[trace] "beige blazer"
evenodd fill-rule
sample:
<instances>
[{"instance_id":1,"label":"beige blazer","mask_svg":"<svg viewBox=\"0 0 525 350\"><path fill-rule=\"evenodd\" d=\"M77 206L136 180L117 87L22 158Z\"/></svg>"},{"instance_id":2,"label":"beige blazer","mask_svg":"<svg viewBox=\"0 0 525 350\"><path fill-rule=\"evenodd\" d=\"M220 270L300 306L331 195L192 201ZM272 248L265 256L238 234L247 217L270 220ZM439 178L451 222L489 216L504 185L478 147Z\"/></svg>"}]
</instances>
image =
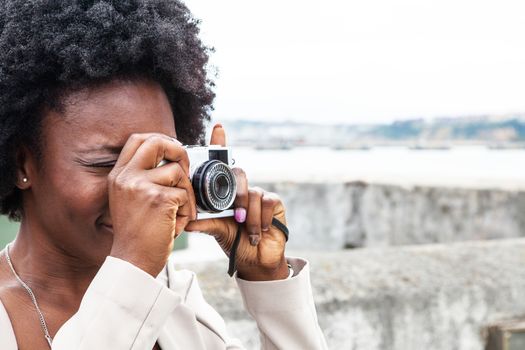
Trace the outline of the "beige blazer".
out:
<instances>
[{"instance_id":1,"label":"beige blazer","mask_svg":"<svg viewBox=\"0 0 525 350\"><path fill-rule=\"evenodd\" d=\"M59 330L53 340L53 350L91 350L95 349L128 350L151 350L157 340L162 350L243 349L239 341L229 336L222 318L204 299L194 273L186 270L176 271L171 260L156 279L130 263L116 258L108 257L91 283L82 300L79 310ZM295 276L287 280L258 282L250 282L236 278L247 311L254 317L260 332L262 349L326 349L326 344L318 323L310 285L308 262L297 258L288 258L295 272ZM17 344L8 314L0 301L0 350L17 350Z\"/></svg>"}]
</instances>

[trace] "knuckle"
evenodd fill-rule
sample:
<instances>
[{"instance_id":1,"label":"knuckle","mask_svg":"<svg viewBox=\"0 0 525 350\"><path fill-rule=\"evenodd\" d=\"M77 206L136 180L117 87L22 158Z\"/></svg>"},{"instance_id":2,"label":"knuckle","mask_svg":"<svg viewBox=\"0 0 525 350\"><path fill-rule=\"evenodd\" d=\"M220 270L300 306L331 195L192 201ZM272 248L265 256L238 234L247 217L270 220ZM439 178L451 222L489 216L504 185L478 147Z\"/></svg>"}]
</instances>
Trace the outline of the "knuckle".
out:
<instances>
[{"instance_id":1,"label":"knuckle","mask_svg":"<svg viewBox=\"0 0 525 350\"><path fill-rule=\"evenodd\" d=\"M180 156L181 162L179 162L181 165L181 167L184 166L184 170L188 172L189 174L190 160L187 150L182 146L178 146L178 144L176 147L180 148L181 151Z\"/></svg>"},{"instance_id":2,"label":"knuckle","mask_svg":"<svg viewBox=\"0 0 525 350\"><path fill-rule=\"evenodd\" d=\"M248 192L250 197L259 197L259 198L263 196L264 191L260 188L256 187L253 187L248 190Z\"/></svg>"},{"instance_id":3,"label":"knuckle","mask_svg":"<svg viewBox=\"0 0 525 350\"><path fill-rule=\"evenodd\" d=\"M128 184L129 186L129 182L125 173L123 172L119 173L112 176L111 176L114 186L119 189L124 189Z\"/></svg>"},{"instance_id":4,"label":"knuckle","mask_svg":"<svg viewBox=\"0 0 525 350\"><path fill-rule=\"evenodd\" d=\"M262 199L262 206L266 208L271 208L277 205L278 201L275 197L268 196L264 195Z\"/></svg>"},{"instance_id":5,"label":"knuckle","mask_svg":"<svg viewBox=\"0 0 525 350\"><path fill-rule=\"evenodd\" d=\"M260 223L247 223L247 231L250 233L259 233L260 231Z\"/></svg>"},{"instance_id":6,"label":"knuckle","mask_svg":"<svg viewBox=\"0 0 525 350\"><path fill-rule=\"evenodd\" d=\"M107 180L109 184L114 184L115 182L116 176L117 178L117 173L114 167L114 169L111 170L107 177Z\"/></svg>"},{"instance_id":7,"label":"knuckle","mask_svg":"<svg viewBox=\"0 0 525 350\"><path fill-rule=\"evenodd\" d=\"M185 218L177 218L177 223L175 233L175 237L173 238L176 238L182 234L186 226L189 222L189 220Z\"/></svg>"},{"instance_id":8,"label":"knuckle","mask_svg":"<svg viewBox=\"0 0 525 350\"><path fill-rule=\"evenodd\" d=\"M181 198L180 200L181 204L187 204L185 203L189 202L189 196L187 191L182 191L181 194L180 198Z\"/></svg>"},{"instance_id":9,"label":"knuckle","mask_svg":"<svg viewBox=\"0 0 525 350\"><path fill-rule=\"evenodd\" d=\"M151 188L147 190L147 195L151 204L156 207L166 202L167 198L167 196L165 193L154 188Z\"/></svg>"},{"instance_id":10,"label":"knuckle","mask_svg":"<svg viewBox=\"0 0 525 350\"><path fill-rule=\"evenodd\" d=\"M181 158L189 162L190 161L188 153L186 148L181 145L176 145L176 147L180 149L181 153Z\"/></svg>"},{"instance_id":11,"label":"knuckle","mask_svg":"<svg viewBox=\"0 0 525 350\"><path fill-rule=\"evenodd\" d=\"M265 192L264 194L264 198L271 201L275 204L276 204L282 201L279 195L273 192Z\"/></svg>"},{"instance_id":12,"label":"knuckle","mask_svg":"<svg viewBox=\"0 0 525 350\"><path fill-rule=\"evenodd\" d=\"M174 166L173 165L173 169L170 173L169 186L172 187L176 187L179 183L182 177L182 174L183 172L180 166L176 162Z\"/></svg>"},{"instance_id":13,"label":"knuckle","mask_svg":"<svg viewBox=\"0 0 525 350\"><path fill-rule=\"evenodd\" d=\"M169 187L176 187L179 181L177 180L180 179L176 176L175 172L173 172L170 177L169 183Z\"/></svg>"},{"instance_id":14,"label":"knuckle","mask_svg":"<svg viewBox=\"0 0 525 350\"><path fill-rule=\"evenodd\" d=\"M237 196L243 198L248 196L248 192L246 188L242 186L237 186Z\"/></svg>"},{"instance_id":15,"label":"knuckle","mask_svg":"<svg viewBox=\"0 0 525 350\"><path fill-rule=\"evenodd\" d=\"M129 142L138 142L143 140L144 136L142 134L138 133L132 133L129 138L128 137Z\"/></svg>"},{"instance_id":16,"label":"knuckle","mask_svg":"<svg viewBox=\"0 0 525 350\"><path fill-rule=\"evenodd\" d=\"M120 191L129 192L137 192L144 188L146 184L144 183L145 181L139 178L131 176L125 172L122 172L114 177L113 183L114 187Z\"/></svg>"},{"instance_id":17,"label":"knuckle","mask_svg":"<svg viewBox=\"0 0 525 350\"><path fill-rule=\"evenodd\" d=\"M242 200L242 201L247 200L248 196L248 193L245 191L237 191L236 198L237 201Z\"/></svg>"},{"instance_id":18,"label":"knuckle","mask_svg":"<svg viewBox=\"0 0 525 350\"><path fill-rule=\"evenodd\" d=\"M188 167L188 173L189 173L191 161L190 160L190 156L188 155L188 151L186 151L186 149L181 146L176 146L182 148L182 153L181 157L184 163L184 165Z\"/></svg>"},{"instance_id":19,"label":"knuckle","mask_svg":"<svg viewBox=\"0 0 525 350\"><path fill-rule=\"evenodd\" d=\"M246 178L246 174L244 170L243 169L238 167L235 167L231 169L236 176Z\"/></svg>"},{"instance_id":20,"label":"knuckle","mask_svg":"<svg viewBox=\"0 0 525 350\"><path fill-rule=\"evenodd\" d=\"M189 201L189 196L188 196L186 191L181 191L181 193L177 194L177 195L170 198L171 202L175 203L178 208L184 208L183 212L186 213L187 213L188 209L184 207L186 206L186 205Z\"/></svg>"},{"instance_id":21,"label":"knuckle","mask_svg":"<svg viewBox=\"0 0 525 350\"><path fill-rule=\"evenodd\" d=\"M128 192L138 192L142 190L145 186L145 185L142 180L137 179L133 179L135 180L123 181L119 181L119 187L127 191Z\"/></svg>"},{"instance_id":22,"label":"knuckle","mask_svg":"<svg viewBox=\"0 0 525 350\"><path fill-rule=\"evenodd\" d=\"M157 145L162 143L163 142L163 138L158 135L151 135L144 141L150 143L154 145Z\"/></svg>"}]
</instances>

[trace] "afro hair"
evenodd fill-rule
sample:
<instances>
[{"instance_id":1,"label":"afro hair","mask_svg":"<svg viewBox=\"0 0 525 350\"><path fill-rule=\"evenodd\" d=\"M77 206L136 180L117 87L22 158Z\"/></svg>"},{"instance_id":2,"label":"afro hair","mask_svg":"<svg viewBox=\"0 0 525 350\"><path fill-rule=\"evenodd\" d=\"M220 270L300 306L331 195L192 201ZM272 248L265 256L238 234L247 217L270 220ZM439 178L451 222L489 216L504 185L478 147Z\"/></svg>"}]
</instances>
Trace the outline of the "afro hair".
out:
<instances>
[{"instance_id":1,"label":"afro hair","mask_svg":"<svg viewBox=\"0 0 525 350\"><path fill-rule=\"evenodd\" d=\"M206 67L211 49L203 45L199 38L199 23L180 0L5 0L0 2L0 214L4 214L15 220L20 220L22 213L21 192L16 186L16 150L23 144L39 155L41 117L45 108L61 108L61 99L68 91L121 78L141 78L156 81L164 88L174 113L177 134L181 142L189 144L202 143L205 125L210 118L214 96L213 83L208 77Z\"/></svg>"}]
</instances>

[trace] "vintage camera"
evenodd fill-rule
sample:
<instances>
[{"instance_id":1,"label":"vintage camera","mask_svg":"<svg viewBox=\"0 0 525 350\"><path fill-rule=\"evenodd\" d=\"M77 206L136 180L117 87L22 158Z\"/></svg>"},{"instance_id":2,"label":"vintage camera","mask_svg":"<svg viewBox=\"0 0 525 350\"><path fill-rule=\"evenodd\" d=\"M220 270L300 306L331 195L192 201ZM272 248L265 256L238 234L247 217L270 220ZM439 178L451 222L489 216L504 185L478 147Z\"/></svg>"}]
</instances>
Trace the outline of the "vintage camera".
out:
<instances>
[{"instance_id":1,"label":"vintage camera","mask_svg":"<svg viewBox=\"0 0 525 350\"><path fill-rule=\"evenodd\" d=\"M231 168L233 161L230 148L214 145L207 146L185 146L190 162L190 177L196 200L198 214L197 215L197 220L212 218L227 217L234 216L233 204L236 196L237 189L236 178ZM162 160L158 166L165 164L166 160Z\"/></svg>"}]
</instances>

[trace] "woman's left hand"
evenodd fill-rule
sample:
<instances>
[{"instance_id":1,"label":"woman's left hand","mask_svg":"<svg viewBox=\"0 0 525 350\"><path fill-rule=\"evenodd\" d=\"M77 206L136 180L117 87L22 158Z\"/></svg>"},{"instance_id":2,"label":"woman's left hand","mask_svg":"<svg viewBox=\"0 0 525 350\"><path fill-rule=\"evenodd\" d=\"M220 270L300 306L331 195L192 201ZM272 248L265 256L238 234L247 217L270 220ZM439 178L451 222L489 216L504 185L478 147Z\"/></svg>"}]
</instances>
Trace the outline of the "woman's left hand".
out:
<instances>
[{"instance_id":1,"label":"woman's left hand","mask_svg":"<svg viewBox=\"0 0 525 350\"><path fill-rule=\"evenodd\" d=\"M186 231L199 231L213 235L223 250L228 256L237 233L238 222L244 222L236 256L236 264L239 278L255 281L284 279L288 277L289 271L284 254L286 239L282 231L271 225L272 219L274 217L286 225L285 209L280 199L276 194L257 188L249 188L247 179L243 170L239 168L233 168L237 182L237 194L235 202L235 217L207 219L190 222L185 228ZM210 144L226 146L225 132L221 125L216 125L213 130Z\"/></svg>"}]
</instances>

